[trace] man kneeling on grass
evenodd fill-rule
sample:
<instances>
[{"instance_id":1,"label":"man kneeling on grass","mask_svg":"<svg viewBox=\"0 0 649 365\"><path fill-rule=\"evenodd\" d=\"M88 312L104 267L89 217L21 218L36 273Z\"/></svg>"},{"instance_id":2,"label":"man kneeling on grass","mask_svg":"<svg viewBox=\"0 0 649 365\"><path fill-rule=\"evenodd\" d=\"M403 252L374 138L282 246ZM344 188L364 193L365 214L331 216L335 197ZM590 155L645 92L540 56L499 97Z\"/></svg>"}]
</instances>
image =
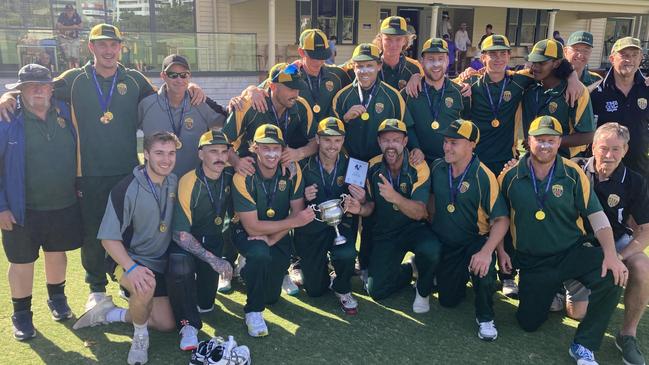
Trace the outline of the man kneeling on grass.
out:
<instances>
[{"instance_id":1,"label":"man kneeling on grass","mask_svg":"<svg viewBox=\"0 0 649 365\"><path fill-rule=\"evenodd\" d=\"M178 138L170 132L159 132L145 138L144 143L145 165L136 167L131 175L126 177L111 190L105 214L97 235L109 256L106 260L113 263L107 270L115 280L119 282L129 300L129 309L115 307L109 295L94 307L82 315L73 328L76 329L114 322L125 322L134 324L134 335L127 361L130 365L147 363L149 342L147 327L162 331L172 331L175 327L174 318L167 294L163 272L167 266L167 250L171 240L171 223L177 187L177 177L171 173L175 164L175 157Z\"/></svg>"}]
</instances>

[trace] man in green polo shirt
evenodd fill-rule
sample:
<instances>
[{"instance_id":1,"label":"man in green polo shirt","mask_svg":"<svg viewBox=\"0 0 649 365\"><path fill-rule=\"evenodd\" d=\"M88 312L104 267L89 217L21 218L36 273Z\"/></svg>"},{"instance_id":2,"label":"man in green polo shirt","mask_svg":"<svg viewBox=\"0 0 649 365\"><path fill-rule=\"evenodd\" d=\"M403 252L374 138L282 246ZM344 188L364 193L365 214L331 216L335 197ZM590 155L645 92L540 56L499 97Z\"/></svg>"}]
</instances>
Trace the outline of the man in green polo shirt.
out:
<instances>
[{"instance_id":1,"label":"man in green polo shirt","mask_svg":"<svg viewBox=\"0 0 649 365\"><path fill-rule=\"evenodd\" d=\"M375 224L371 227L372 245L369 261L367 290L374 300L384 299L411 283L415 266L418 272L413 310L417 314L429 311L429 296L432 290L436 267L439 260L441 246L425 221L428 216L426 205L429 197L429 168L423 161L415 165L409 160L407 147L407 132L405 123L396 119L385 119L378 128L378 138L382 153L371 160L366 184L369 195L365 204L353 197L345 200L348 212L366 217L371 215ZM414 252L415 257L411 264L401 264L408 251Z\"/></svg>"},{"instance_id":2,"label":"man in green polo shirt","mask_svg":"<svg viewBox=\"0 0 649 365\"><path fill-rule=\"evenodd\" d=\"M541 115L548 115L554 117L561 123L564 134L561 139L560 155L567 158L572 158L583 152L592 141L596 125L594 120L593 111L588 90L583 86L583 93L572 108L566 101L565 96L567 85L566 77L572 72L572 67L568 61L563 58L564 53L562 44L555 40L547 39L536 43L528 56L528 61L532 62L531 71L537 83L526 91L522 103L522 128L517 126L521 130L527 130L532 120ZM517 118L517 123L521 120Z\"/></svg>"},{"instance_id":3,"label":"man in green polo shirt","mask_svg":"<svg viewBox=\"0 0 649 365\"><path fill-rule=\"evenodd\" d=\"M462 86L455 83L446 77L446 71L449 63L448 48L447 42L439 38L433 38L425 41L421 54L425 78L421 85L423 90L415 97L409 97L405 90L401 90L401 94L414 121L414 130L417 136L421 148L425 155L428 164L436 159L444 156L443 146L443 136L439 133L444 130L455 120L462 118L469 118L471 104L469 97L463 97L461 93Z\"/></svg>"},{"instance_id":4,"label":"man in green polo shirt","mask_svg":"<svg viewBox=\"0 0 649 365\"><path fill-rule=\"evenodd\" d=\"M255 154L255 174L246 176L237 172L233 179L233 202L235 212L239 220L233 227L233 241L240 254L246 258L246 264L241 274L246 284L247 301L244 307L246 325L250 336L259 337L268 335L268 329L262 315L266 305L273 304L279 299L283 280L289 265L292 238L288 233L292 229L306 225L314 219L315 215L311 208L305 207L303 195L304 185L301 170L298 166L294 174L283 172L279 165L285 144L281 128L271 124L263 124L256 129L251 148Z\"/></svg>"},{"instance_id":5,"label":"man in green polo shirt","mask_svg":"<svg viewBox=\"0 0 649 365\"><path fill-rule=\"evenodd\" d=\"M571 34L564 48L565 57L570 63L579 77L581 82L591 91L599 85L602 80L602 76L588 69L588 62L592 53L593 45L593 37L592 33L585 31L576 31Z\"/></svg>"},{"instance_id":6,"label":"man in green polo shirt","mask_svg":"<svg viewBox=\"0 0 649 365\"><path fill-rule=\"evenodd\" d=\"M295 249L301 260L301 267L304 277L304 288L309 296L321 296L330 287L339 299L343 312L352 315L357 313L358 303L351 293L351 278L354 273L354 266L356 255L355 246L358 222L351 214L345 214L338 226L341 236L345 238L344 242L338 241L336 231L325 222L314 222L295 230ZM338 118L330 117L319 122L316 139L318 143L318 153L303 161L302 168L305 187L304 195L307 204L316 205L334 199L340 199L343 194L361 192L357 197L362 200L365 194L361 187L350 187L344 180L350 158L341 150L345 139L345 126ZM331 280L328 267L329 260L334 269Z\"/></svg>"},{"instance_id":7,"label":"man in green polo shirt","mask_svg":"<svg viewBox=\"0 0 649 365\"><path fill-rule=\"evenodd\" d=\"M471 280L475 294L475 304L476 320L479 326L478 337L486 341L495 341L498 333L494 323L493 301L492 296L496 289L495 258L494 252L498 249L501 268L507 266L508 258L501 243L509 227L509 221L507 207L499 191L499 186L495 176L479 159L474 153L475 147L480 138L479 130L472 122L464 120L453 121L442 133L445 156L433 162L431 166L431 198L434 209L432 213L432 229L440 241L442 248L441 258L436 272L440 305L447 307L455 307L464 299L467 281Z\"/></svg>"},{"instance_id":8,"label":"man in green polo shirt","mask_svg":"<svg viewBox=\"0 0 649 365\"><path fill-rule=\"evenodd\" d=\"M560 122L551 116L540 116L531 123L528 133L529 152L511 169L498 177L502 193L509 206L511 218L511 227L515 250L514 257L515 264L520 270L519 307L516 316L521 327L526 331L536 331L547 319L549 309L558 287L567 279L575 279L591 290L590 301L586 315L579 325L570 349L570 355L580 364L592 365L596 363L593 352L599 348L610 318L617 305L622 289L628 278L628 270L617 256L611 226L585 174L577 164L557 155L563 133ZM595 247L585 240L584 218L589 221L595 236L601 247Z\"/></svg>"}]
</instances>

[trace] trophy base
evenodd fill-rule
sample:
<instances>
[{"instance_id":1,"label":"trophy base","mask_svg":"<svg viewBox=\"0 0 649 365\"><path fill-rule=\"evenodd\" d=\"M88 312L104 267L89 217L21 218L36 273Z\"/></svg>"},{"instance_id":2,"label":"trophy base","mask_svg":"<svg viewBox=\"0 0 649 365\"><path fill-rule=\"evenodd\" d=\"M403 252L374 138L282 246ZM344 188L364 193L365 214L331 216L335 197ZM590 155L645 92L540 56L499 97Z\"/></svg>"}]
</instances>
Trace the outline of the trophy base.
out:
<instances>
[{"instance_id":1,"label":"trophy base","mask_svg":"<svg viewBox=\"0 0 649 365\"><path fill-rule=\"evenodd\" d=\"M341 245L346 243L347 241L345 237L343 236L337 236L334 240L334 245Z\"/></svg>"}]
</instances>

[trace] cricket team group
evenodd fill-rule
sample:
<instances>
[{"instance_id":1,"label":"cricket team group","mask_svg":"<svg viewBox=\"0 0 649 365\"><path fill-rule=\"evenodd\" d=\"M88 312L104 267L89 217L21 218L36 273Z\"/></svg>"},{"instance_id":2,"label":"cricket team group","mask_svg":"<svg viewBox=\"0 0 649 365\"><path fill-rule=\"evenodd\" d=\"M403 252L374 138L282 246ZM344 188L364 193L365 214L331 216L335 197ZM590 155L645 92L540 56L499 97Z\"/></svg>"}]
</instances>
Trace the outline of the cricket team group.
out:
<instances>
[{"instance_id":1,"label":"cricket team group","mask_svg":"<svg viewBox=\"0 0 649 365\"><path fill-rule=\"evenodd\" d=\"M90 30L88 46L94 60L53 78L48 69L30 63L19 70L18 79L0 99L0 227L9 270L14 338L24 341L36 335L31 309L35 262L43 251L49 310L54 321L73 317L65 293L67 252L80 248L90 296L73 329L117 322L133 323L134 334L126 362L139 365L148 362L149 329L180 332L180 349L193 350L192 363L203 364L209 349L198 340L202 314L214 310L217 291L227 292L236 273L245 282L245 324L251 337L269 335L262 312L282 294L335 297L345 315L363 313L352 291L352 277L359 275L369 296L377 301L396 295L413 295L412 311L419 315L429 312L432 293L437 291L439 305L452 308L465 299L468 281L473 287L477 336L491 342L498 337L492 301L499 282L505 295L519 298L516 318L523 331L536 331L553 311L563 311L580 322L568 351L578 365L597 365L594 354L600 347L610 319L623 295L624 319L614 338L624 364L646 364L635 333L649 299L649 259L643 251L649 244L649 84L638 69L644 53L638 39L627 37L616 41L609 56L612 68L602 76L587 69L593 45L592 33L574 32L564 46L553 38L537 42L528 55L529 69L508 70L512 50L506 36L492 34L481 43L482 70L467 69L453 81L447 76L448 44L440 38L427 39L417 61L403 55L413 40L403 17L386 17L373 43L358 44L348 62L338 67L324 64L331 55L326 35L318 29L305 30L299 38L299 61L274 65L262 84L249 86L224 109L209 98L191 79L190 62L181 55L168 55L163 62L159 89L140 73L119 64L122 35L114 25L100 24ZM322 220L314 207L338 198L343 212L336 229ZM129 307L117 307L106 291L109 281L117 282ZM138 159L137 130L144 132L144 165Z\"/></svg>"}]
</instances>

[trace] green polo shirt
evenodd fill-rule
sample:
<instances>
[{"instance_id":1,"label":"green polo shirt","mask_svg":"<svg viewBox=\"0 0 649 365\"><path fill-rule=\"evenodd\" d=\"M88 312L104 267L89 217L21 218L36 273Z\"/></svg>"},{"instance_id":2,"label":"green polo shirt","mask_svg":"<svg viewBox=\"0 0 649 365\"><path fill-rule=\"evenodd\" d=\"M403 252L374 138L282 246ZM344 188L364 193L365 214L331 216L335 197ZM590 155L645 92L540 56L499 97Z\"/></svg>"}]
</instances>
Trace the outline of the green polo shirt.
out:
<instances>
[{"instance_id":1,"label":"green polo shirt","mask_svg":"<svg viewBox=\"0 0 649 365\"><path fill-rule=\"evenodd\" d=\"M389 182L389 175L387 171L387 166L383 160L383 155L378 155L370 160L367 180L368 200L376 204L371 218L377 223L371 227L374 239L387 239L400 235L406 230L425 224L425 221L416 221L405 215L392 204L386 201L380 194L378 183L383 183L378 174L382 174ZM428 166L424 161L415 166L410 163L408 157L408 150L404 148L403 157L403 164L401 169L400 176L392 176L392 182L393 188L406 198L427 204L430 188L430 171Z\"/></svg>"},{"instance_id":2,"label":"green polo shirt","mask_svg":"<svg viewBox=\"0 0 649 365\"><path fill-rule=\"evenodd\" d=\"M74 204L77 199L75 186L76 174L76 147L75 138L69 122L57 113L56 107L52 106L48 112L45 120L41 120L35 115L23 108L25 143L25 190L26 208L36 210L54 210L66 208Z\"/></svg>"},{"instance_id":3,"label":"green polo shirt","mask_svg":"<svg viewBox=\"0 0 649 365\"><path fill-rule=\"evenodd\" d=\"M584 222L588 215L603 210L586 175L576 163L561 157L557 156L554 176L544 202L544 211L546 215L545 220L536 220L535 213L539 210L535 197L535 193L528 164L529 155L525 155L516 166L498 177L503 196L509 207L511 224L510 228L515 249L524 254L536 256L549 256L557 254L581 243L586 234ZM549 175L542 181L536 181L540 198L548 185Z\"/></svg>"},{"instance_id":4,"label":"green polo shirt","mask_svg":"<svg viewBox=\"0 0 649 365\"><path fill-rule=\"evenodd\" d=\"M84 67L67 70L58 77L55 90L55 97L70 102L72 119L78 134L79 159L77 175L82 176L112 176L130 173L138 163L136 134L138 125L138 104L145 97L155 92L154 87L145 76L138 71L118 65L117 78L111 102L108 109L113 115L113 119L105 125L100 120L103 114L92 73L93 67L89 61ZM105 78L97 74L97 80L106 98L111 88L113 77Z\"/></svg>"},{"instance_id":5,"label":"green polo shirt","mask_svg":"<svg viewBox=\"0 0 649 365\"><path fill-rule=\"evenodd\" d=\"M272 104L270 96L266 98L268 109L265 113L256 111L252 107L252 102L250 98L245 99L243 107L240 111L233 111L228 117L223 130L225 134L232 143L235 150L241 156L250 156L249 148L252 143L256 129L263 124L269 124L278 125L284 134L284 140L289 147L294 148L298 148L307 144L310 139L314 138L317 130L317 122L314 123L313 114L311 107L304 98L298 97L294 106L286 111L287 114L285 121L282 116L278 116L280 120L279 125L271 106Z\"/></svg>"},{"instance_id":6,"label":"green polo shirt","mask_svg":"<svg viewBox=\"0 0 649 365\"><path fill-rule=\"evenodd\" d=\"M227 228L229 224L229 219L232 215L232 203L231 184L234 173L234 169L228 166L223 171L218 179L214 180L205 177L215 203L220 202L221 209L218 215L211 201L207 187L201 176L198 168L187 173L179 180L178 191L178 204L175 205L172 226L173 232L188 232L198 239L203 236L213 236L222 242L222 234Z\"/></svg>"},{"instance_id":7,"label":"green polo shirt","mask_svg":"<svg viewBox=\"0 0 649 365\"><path fill-rule=\"evenodd\" d=\"M545 90L541 84L537 84L526 91L523 100L522 129L520 126L520 121L517 117L517 128L521 128L526 136L531 123L536 117L544 115L549 115L555 118L561 123L564 135L569 135L575 133L581 133L594 132L596 127L589 93L585 86L583 93L573 108L565 101L565 94L567 86L567 81L563 80L557 87ZM559 151L562 157L570 158L587 149L587 145L572 147L561 147Z\"/></svg>"},{"instance_id":8,"label":"green polo shirt","mask_svg":"<svg viewBox=\"0 0 649 365\"><path fill-rule=\"evenodd\" d=\"M336 66L322 65L319 76L309 76L304 69L301 73L301 78L304 82L300 88L299 95L306 100L311 107L314 114L314 120L319 121L327 117L333 116L332 101L334 97L343 87L348 85L351 81L345 71ZM320 110L319 112L314 111L315 104L319 106Z\"/></svg>"},{"instance_id":9,"label":"green polo shirt","mask_svg":"<svg viewBox=\"0 0 649 365\"><path fill-rule=\"evenodd\" d=\"M413 74L419 74L423 75L423 70L417 60L401 55L399 62L394 68L387 65L387 63L383 62L381 70L379 74L382 81L399 90L403 89L407 84Z\"/></svg>"},{"instance_id":10,"label":"green polo shirt","mask_svg":"<svg viewBox=\"0 0 649 365\"><path fill-rule=\"evenodd\" d=\"M580 78L580 81L587 87L593 84L602 80L604 78L598 74L594 72L588 70L588 69L587 65L585 69L584 69Z\"/></svg>"},{"instance_id":11,"label":"green polo shirt","mask_svg":"<svg viewBox=\"0 0 649 365\"><path fill-rule=\"evenodd\" d=\"M373 157L381 153L377 139L378 127L385 119L394 118L401 120L406 124L408 131L408 148L418 148L419 144L413 127L414 122L398 90L377 79L376 88L373 92L373 96L367 108L369 120L362 120L360 116L345 123L346 135L344 146L350 157L365 161L369 161ZM362 104L358 92L358 83L356 80L341 90L333 99L334 114L343 121L343 117L352 106ZM363 100L367 102L372 88L363 91Z\"/></svg>"},{"instance_id":12,"label":"green polo shirt","mask_svg":"<svg viewBox=\"0 0 649 365\"><path fill-rule=\"evenodd\" d=\"M516 73L511 71L507 71L506 77L498 83L491 82L487 74L471 77L467 82L471 84L472 96L471 115L473 123L477 125L480 131L480 140L476 149L477 154L485 164L508 161L516 155L515 136L515 116L518 111L525 89L534 84L534 79L526 72ZM495 108L498 104L504 82L508 83L504 86L502 101L497 112L498 126L494 127L492 123L494 117L487 91L489 92Z\"/></svg>"},{"instance_id":13,"label":"green polo shirt","mask_svg":"<svg viewBox=\"0 0 649 365\"><path fill-rule=\"evenodd\" d=\"M414 121L414 128L420 147L424 153L428 162L432 162L436 159L444 156L443 147L443 143L444 137L439 133L444 130L455 120L460 119L470 119L470 110L471 106L470 99L461 95L461 86L446 78L443 87L438 90L428 84L422 79L422 90L417 97L409 97L403 89L401 95L405 102L406 106Z\"/></svg>"},{"instance_id":14,"label":"green polo shirt","mask_svg":"<svg viewBox=\"0 0 649 365\"><path fill-rule=\"evenodd\" d=\"M304 186L301 169L298 167L295 174L291 179L289 170L286 174L282 174L281 168L278 167L275 176L269 179L264 179L258 169L254 175L246 176L236 173L233 179L233 203L235 212L242 212L257 211L258 220L275 221L283 220L288 217L290 209L290 202L294 200L303 198ZM269 207L273 209L275 213L274 217L269 217L268 212ZM275 191L274 196L270 202L268 198L272 196Z\"/></svg>"},{"instance_id":15,"label":"green polo shirt","mask_svg":"<svg viewBox=\"0 0 649 365\"><path fill-rule=\"evenodd\" d=\"M432 223L432 229L444 244L451 245L468 245L489 234L490 226L494 219L508 215L507 207L501 194L497 180L493 173L476 157L472 162L462 183L460 184L462 174L452 179L452 185L456 188L460 185L455 199L455 209L453 213L448 212L447 207L451 201L448 177L450 165L440 158L431 164L431 185L430 192L434 195L435 213Z\"/></svg>"}]
</instances>

